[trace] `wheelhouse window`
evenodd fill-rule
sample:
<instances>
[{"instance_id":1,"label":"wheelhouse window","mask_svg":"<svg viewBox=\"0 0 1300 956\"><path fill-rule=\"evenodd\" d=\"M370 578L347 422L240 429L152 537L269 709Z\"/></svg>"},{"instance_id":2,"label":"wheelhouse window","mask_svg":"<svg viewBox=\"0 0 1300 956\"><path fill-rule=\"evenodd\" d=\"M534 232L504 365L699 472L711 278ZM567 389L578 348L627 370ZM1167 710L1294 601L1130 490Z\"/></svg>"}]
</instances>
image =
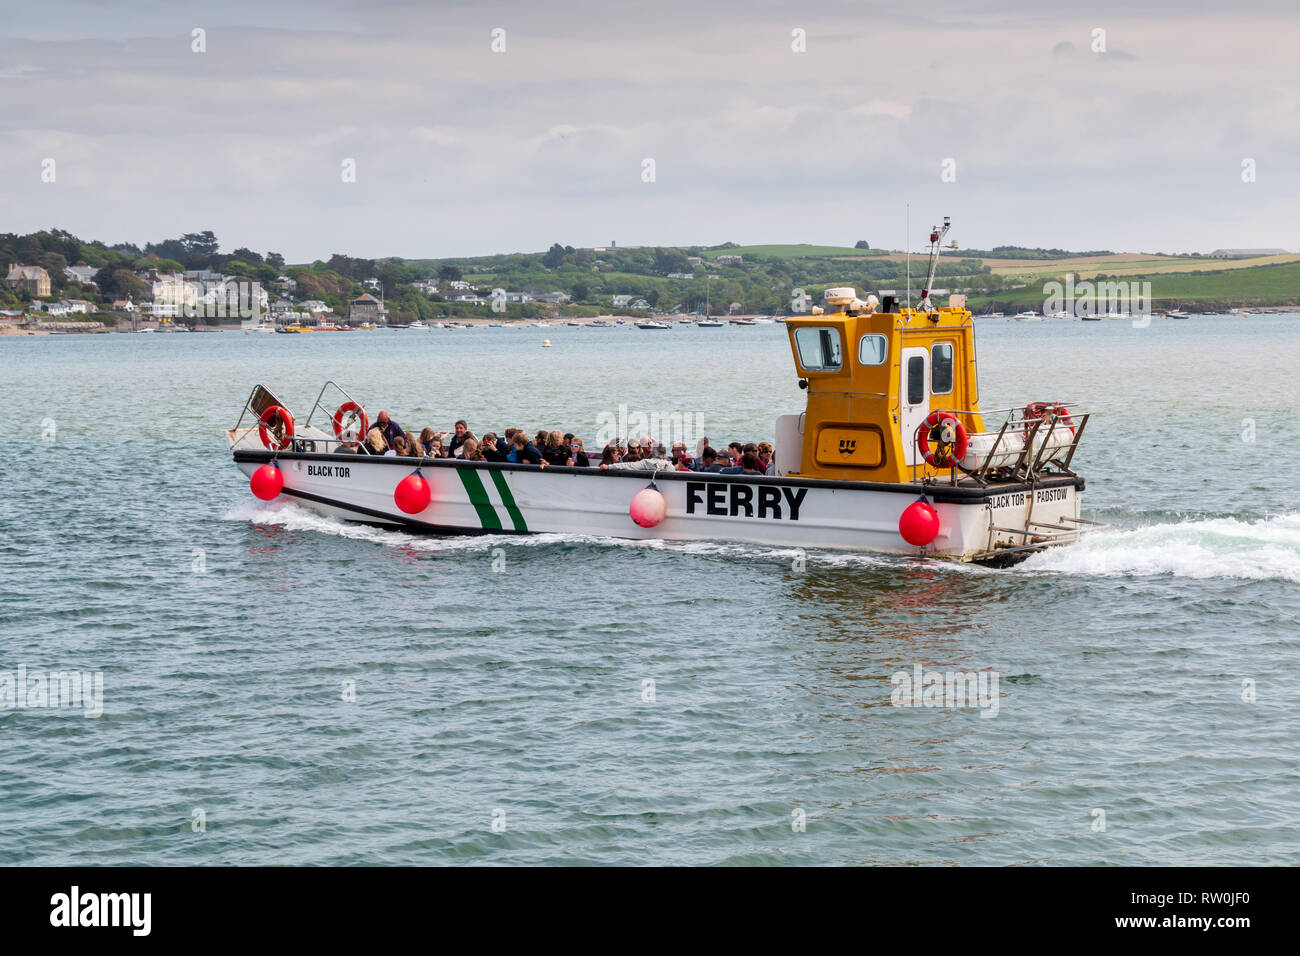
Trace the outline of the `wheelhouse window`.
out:
<instances>
[{"instance_id":1,"label":"wheelhouse window","mask_svg":"<svg viewBox=\"0 0 1300 956\"><path fill-rule=\"evenodd\" d=\"M953 389L953 343L936 343L931 350L931 393L936 394L944 394L951 393Z\"/></svg>"},{"instance_id":2,"label":"wheelhouse window","mask_svg":"<svg viewBox=\"0 0 1300 956\"><path fill-rule=\"evenodd\" d=\"M801 366L808 371L836 371L842 368L840 332L836 329L827 327L802 327L795 331L795 340Z\"/></svg>"},{"instance_id":3,"label":"wheelhouse window","mask_svg":"<svg viewBox=\"0 0 1300 956\"><path fill-rule=\"evenodd\" d=\"M859 345L859 363L864 366L878 366L885 364L888 349L886 336L877 334L869 334L861 337Z\"/></svg>"},{"instance_id":4,"label":"wheelhouse window","mask_svg":"<svg viewBox=\"0 0 1300 956\"><path fill-rule=\"evenodd\" d=\"M925 360L923 356L915 355L908 359L907 370L907 402L909 406L920 405L925 399Z\"/></svg>"}]
</instances>

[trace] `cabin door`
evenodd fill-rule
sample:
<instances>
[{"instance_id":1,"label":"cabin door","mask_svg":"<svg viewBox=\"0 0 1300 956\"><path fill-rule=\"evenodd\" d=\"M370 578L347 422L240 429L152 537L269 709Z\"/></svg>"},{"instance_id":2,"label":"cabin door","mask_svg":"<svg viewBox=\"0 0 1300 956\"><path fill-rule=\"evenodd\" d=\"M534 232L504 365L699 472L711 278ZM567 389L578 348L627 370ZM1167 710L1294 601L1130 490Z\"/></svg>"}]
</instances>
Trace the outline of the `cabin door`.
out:
<instances>
[{"instance_id":1,"label":"cabin door","mask_svg":"<svg viewBox=\"0 0 1300 956\"><path fill-rule=\"evenodd\" d=\"M907 465L917 465L923 463L923 459L917 446L916 436L920 427L930 412L929 367L930 357L928 349L921 347L903 348L901 355L899 404L900 410L899 421L904 451L904 460Z\"/></svg>"}]
</instances>

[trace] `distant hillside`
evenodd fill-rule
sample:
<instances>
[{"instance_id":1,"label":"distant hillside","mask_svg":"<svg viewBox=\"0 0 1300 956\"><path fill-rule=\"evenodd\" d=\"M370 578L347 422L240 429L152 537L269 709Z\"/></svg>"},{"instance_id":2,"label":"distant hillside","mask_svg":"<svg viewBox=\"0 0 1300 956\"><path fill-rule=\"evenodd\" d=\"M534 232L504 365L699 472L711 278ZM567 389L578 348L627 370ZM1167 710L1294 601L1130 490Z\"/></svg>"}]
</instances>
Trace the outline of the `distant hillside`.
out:
<instances>
[{"instance_id":1,"label":"distant hillside","mask_svg":"<svg viewBox=\"0 0 1300 956\"><path fill-rule=\"evenodd\" d=\"M852 286L865 294L906 284L909 258L904 253L853 246L786 244L581 249L555 243L546 251L444 259L365 259L337 253L309 264L286 265L281 256L243 248L223 253L213 232L198 232L141 246L84 241L60 229L26 235L0 234L0 270L14 264L43 266L53 280L50 298L84 298L103 306L118 297L146 295L145 270L172 271L206 269L272 286L282 274L297 281L296 300L319 299L342 314L350 300L369 286L382 294L394 321L486 314L495 289L509 293L501 318L535 317L560 312L577 315L614 311L624 313L709 311L720 315L735 307L749 313L788 313L796 289L817 300L828 286ZM1079 280L1108 277L1152 282L1158 300L1212 305L1289 304L1300 298L1300 254L1227 261L1198 256L1175 256L999 246L987 252L946 249L939 263L936 287L969 294L973 305L1017 308L1042 304L1044 283L1070 272ZM30 296L0 284L0 309L25 306ZM913 253L910 264L913 289L924 280L925 256ZM79 283L64 268L91 265L96 285Z\"/></svg>"}]
</instances>

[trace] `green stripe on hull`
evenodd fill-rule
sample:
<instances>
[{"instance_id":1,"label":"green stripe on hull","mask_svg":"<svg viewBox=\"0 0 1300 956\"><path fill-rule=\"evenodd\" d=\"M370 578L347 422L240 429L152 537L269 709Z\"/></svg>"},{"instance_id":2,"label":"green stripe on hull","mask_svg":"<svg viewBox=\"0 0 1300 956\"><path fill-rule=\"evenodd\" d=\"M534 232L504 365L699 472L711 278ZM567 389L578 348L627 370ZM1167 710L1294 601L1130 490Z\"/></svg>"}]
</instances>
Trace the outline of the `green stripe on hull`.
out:
<instances>
[{"instance_id":1,"label":"green stripe on hull","mask_svg":"<svg viewBox=\"0 0 1300 956\"><path fill-rule=\"evenodd\" d=\"M489 499L481 478L476 469L457 467L456 471L459 475L471 502L477 512L482 528L486 530L502 530L502 524Z\"/></svg>"},{"instance_id":2,"label":"green stripe on hull","mask_svg":"<svg viewBox=\"0 0 1300 956\"><path fill-rule=\"evenodd\" d=\"M516 503L505 476L500 470L490 470L491 477L510 517L516 532L527 532L528 528L522 513Z\"/></svg>"}]
</instances>

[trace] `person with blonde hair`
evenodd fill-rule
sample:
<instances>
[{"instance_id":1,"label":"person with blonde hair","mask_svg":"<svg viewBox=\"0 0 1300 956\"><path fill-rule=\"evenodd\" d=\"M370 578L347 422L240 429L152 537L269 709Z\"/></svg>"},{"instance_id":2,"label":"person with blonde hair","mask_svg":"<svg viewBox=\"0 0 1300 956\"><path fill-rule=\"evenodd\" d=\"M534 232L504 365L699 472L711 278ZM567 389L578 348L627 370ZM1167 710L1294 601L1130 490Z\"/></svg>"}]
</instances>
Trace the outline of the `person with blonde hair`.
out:
<instances>
[{"instance_id":1,"label":"person with blonde hair","mask_svg":"<svg viewBox=\"0 0 1300 956\"><path fill-rule=\"evenodd\" d=\"M481 461L486 460L480 450L480 442L476 439L471 437L465 438L460 447L462 453L461 456L464 460L471 461Z\"/></svg>"},{"instance_id":2,"label":"person with blonde hair","mask_svg":"<svg viewBox=\"0 0 1300 956\"><path fill-rule=\"evenodd\" d=\"M564 466L573 464L569 449L564 445L564 433L558 429L549 432L546 437L544 447L540 449L544 459L551 465L558 466Z\"/></svg>"},{"instance_id":3,"label":"person with blonde hair","mask_svg":"<svg viewBox=\"0 0 1300 956\"><path fill-rule=\"evenodd\" d=\"M758 442L757 451L757 456L760 470L766 475L771 476L776 474L774 458L774 447L772 443L766 441Z\"/></svg>"},{"instance_id":4,"label":"person with blonde hair","mask_svg":"<svg viewBox=\"0 0 1300 956\"><path fill-rule=\"evenodd\" d=\"M369 454L379 456L383 456L388 449L388 444L385 438L383 430L380 427L376 426L371 428L367 434L365 442L365 446Z\"/></svg>"}]
</instances>

